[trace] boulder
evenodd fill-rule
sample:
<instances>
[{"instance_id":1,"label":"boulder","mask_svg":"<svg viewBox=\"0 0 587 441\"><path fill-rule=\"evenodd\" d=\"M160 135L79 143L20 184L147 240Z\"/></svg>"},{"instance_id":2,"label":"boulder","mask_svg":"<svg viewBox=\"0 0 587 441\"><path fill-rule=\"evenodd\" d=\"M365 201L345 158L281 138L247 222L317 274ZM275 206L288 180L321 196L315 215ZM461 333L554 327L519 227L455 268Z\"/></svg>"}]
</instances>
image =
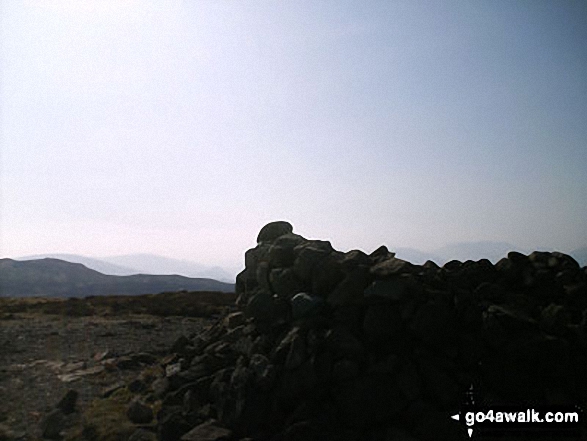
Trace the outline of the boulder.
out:
<instances>
[{"instance_id":1,"label":"boulder","mask_svg":"<svg viewBox=\"0 0 587 441\"><path fill-rule=\"evenodd\" d=\"M293 228L291 224L285 221L275 221L265 225L260 231L257 238L257 243L272 242L279 237L283 235L288 234L293 232Z\"/></svg>"}]
</instances>

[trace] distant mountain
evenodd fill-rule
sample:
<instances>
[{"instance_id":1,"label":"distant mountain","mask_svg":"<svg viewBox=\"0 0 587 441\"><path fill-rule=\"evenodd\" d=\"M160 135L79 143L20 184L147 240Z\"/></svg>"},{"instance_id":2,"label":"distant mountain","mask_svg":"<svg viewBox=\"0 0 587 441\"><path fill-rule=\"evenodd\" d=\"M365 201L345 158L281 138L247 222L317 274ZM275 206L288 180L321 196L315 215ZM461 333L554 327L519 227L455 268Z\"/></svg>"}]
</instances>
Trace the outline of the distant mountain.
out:
<instances>
[{"instance_id":1,"label":"distant mountain","mask_svg":"<svg viewBox=\"0 0 587 441\"><path fill-rule=\"evenodd\" d=\"M436 254L432 253L425 252L412 248L402 248L401 247L390 251L395 252L397 258L408 261L415 264L423 264L427 261L430 260L438 264L443 260L441 257Z\"/></svg>"},{"instance_id":2,"label":"distant mountain","mask_svg":"<svg viewBox=\"0 0 587 441\"><path fill-rule=\"evenodd\" d=\"M150 254L131 254L129 255L111 256L102 258L103 261L120 266L134 268L145 274L173 274L182 275L188 277L202 277L211 278L228 282L233 282L235 277L220 267L214 267L202 265L191 261L171 258Z\"/></svg>"},{"instance_id":3,"label":"distant mountain","mask_svg":"<svg viewBox=\"0 0 587 441\"><path fill-rule=\"evenodd\" d=\"M38 260L18 261L11 259L0 259L0 297L29 297L33 296L54 297L84 297L92 295L130 295L156 293L167 291L177 291L185 289L191 291L213 291L234 292L234 285L204 278L191 278L175 275L140 275L120 276L106 275L94 270L90 269L79 263L72 263L57 259L47 258Z\"/></svg>"},{"instance_id":4,"label":"distant mountain","mask_svg":"<svg viewBox=\"0 0 587 441\"><path fill-rule=\"evenodd\" d=\"M527 254L527 252L512 244L505 242L483 241L475 242L462 242L449 244L441 248L435 250L434 253L440 257L441 262L436 262L441 265L452 260L459 260L459 261L487 259L494 263L502 258L507 256L508 252L513 251L519 251Z\"/></svg>"},{"instance_id":5,"label":"distant mountain","mask_svg":"<svg viewBox=\"0 0 587 441\"><path fill-rule=\"evenodd\" d=\"M51 258L63 260L74 263L80 263L89 268L108 275L117 275L122 276L140 274L165 275L180 275L193 278L208 278L233 284L236 276L222 268L202 265L191 261L175 259L151 254L135 254L97 258L93 258L81 255L73 254L51 253L19 257L14 260L32 260L46 258Z\"/></svg>"},{"instance_id":6,"label":"distant mountain","mask_svg":"<svg viewBox=\"0 0 587 441\"><path fill-rule=\"evenodd\" d=\"M138 274L142 272L137 269L118 265L102 260L81 255L73 254L53 253L51 254L42 254L19 257L14 260L22 261L35 260L48 258L61 260L73 263L79 263L89 268L104 274L121 276Z\"/></svg>"}]
</instances>

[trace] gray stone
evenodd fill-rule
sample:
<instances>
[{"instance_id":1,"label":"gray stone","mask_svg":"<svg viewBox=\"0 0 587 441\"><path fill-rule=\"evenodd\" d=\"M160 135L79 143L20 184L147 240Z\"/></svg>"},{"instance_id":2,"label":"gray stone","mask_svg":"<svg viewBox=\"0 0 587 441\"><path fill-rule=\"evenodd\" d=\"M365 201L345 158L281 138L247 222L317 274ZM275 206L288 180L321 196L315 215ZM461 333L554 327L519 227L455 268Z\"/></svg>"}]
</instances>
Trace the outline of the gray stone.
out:
<instances>
[{"instance_id":1,"label":"gray stone","mask_svg":"<svg viewBox=\"0 0 587 441\"><path fill-rule=\"evenodd\" d=\"M127 409L127 416L132 423L139 424L146 424L150 423L153 419L153 410L147 405L137 400L133 400L129 405Z\"/></svg>"},{"instance_id":2,"label":"gray stone","mask_svg":"<svg viewBox=\"0 0 587 441\"><path fill-rule=\"evenodd\" d=\"M292 265L294 261L294 252L293 247L287 247L274 244L269 248L269 262L272 267L288 267Z\"/></svg>"},{"instance_id":3,"label":"gray stone","mask_svg":"<svg viewBox=\"0 0 587 441\"><path fill-rule=\"evenodd\" d=\"M288 299L303 289L303 284L291 268L277 268L272 270L271 271L269 277L271 291L281 297Z\"/></svg>"},{"instance_id":4,"label":"gray stone","mask_svg":"<svg viewBox=\"0 0 587 441\"><path fill-rule=\"evenodd\" d=\"M306 293L301 292L293 296L291 300L292 312L292 316L295 320L312 317L320 313L322 309L324 304L324 300L320 297L316 296L312 296Z\"/></svg>"},{"instance_id":5,"label":"gray stone","mask_svg":"<svg viewBox=\"0 0 587 441\"><path fill-rule=\"evenodd\" d=\"M370 271L373 276L379 279L383 279L394 276L407 273L412 273L414 270L414 265L404 260L393 257L389 259L383 261L373 266Z\"/></svg>"},{"instance_id":6,"label":"gray stone","mask_svg":"<svg viewBox=\"0 0 587 441\"><path fill-rule=\"evenodd\" d=\"M275 221L265 225L260 231L257 238L257 243L266 242L272 242L279 237L283 235L288 234L293 232L293 227L289 222L283 221Z\"/></svg>"},{"instance_id":7,"label":"gray stone","mask_svg":"<svg viewBox=\"0 0 587 441\"><path fill-rule=\"evenodd\" d=\"M242 311L239 311L228 314L224 319L224 326L228 329L233 329L244 324L246 320L246 318L243 312Z\"/></svg>"},{"instance_id":8,"label":"gray stone","mask_svg":"<svg viewBox=\"0 0 587 441\"><path fill-rule=\"evenodd\" d=\"M295 249L297 256L294 262L293 268L296 274L303 282L310 283L315 269L330 253L332 249L329 242L315 241L311 241L297 247Z\"/></svg>"}]
</instances>

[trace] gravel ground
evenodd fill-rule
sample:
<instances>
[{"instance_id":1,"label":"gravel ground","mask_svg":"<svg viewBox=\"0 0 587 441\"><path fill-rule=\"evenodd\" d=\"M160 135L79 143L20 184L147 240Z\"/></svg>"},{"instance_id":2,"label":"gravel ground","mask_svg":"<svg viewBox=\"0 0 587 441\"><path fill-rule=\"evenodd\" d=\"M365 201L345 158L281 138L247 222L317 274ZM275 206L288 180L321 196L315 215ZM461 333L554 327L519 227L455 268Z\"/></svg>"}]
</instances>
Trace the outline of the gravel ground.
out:
<instances>
[{"instance_id":1,"label":"gravel ground","mask_svg":"<svg viewBox=\"0 0 587 441\"><path fill-rule=\"evenodd\" d=\"M94 398L102 395L105 388L119 381L123 382L133 380L142 366L121 368L120 357L143 352L159 356L166 352L181 335L189 336L200 331L214 320L210 319L179 317L156 317L148 315L69 317L53 315L20 313L5 315L0 322L0 440L41 440L40 424L46 414L51 411L70 388L79 392L78 409L82 409Z\"/></svg>"}]
</instances>

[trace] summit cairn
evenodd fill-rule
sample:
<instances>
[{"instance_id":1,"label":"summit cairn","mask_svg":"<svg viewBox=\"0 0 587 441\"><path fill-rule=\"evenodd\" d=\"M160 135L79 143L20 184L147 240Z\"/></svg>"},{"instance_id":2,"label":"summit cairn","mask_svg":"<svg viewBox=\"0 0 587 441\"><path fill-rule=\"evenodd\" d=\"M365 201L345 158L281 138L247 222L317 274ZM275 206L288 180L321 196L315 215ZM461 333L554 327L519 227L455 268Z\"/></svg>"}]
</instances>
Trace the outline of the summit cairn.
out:
<instances>
[{"instance_id":1,"label":"summit cairn","mask_svg":"<svg viewBox=\"0 0 587 441\"><path fill-rule=\"evenodd\" d=\"M159 440L339 440L428 441L467 439L467 427L450 417L458 413L471 388L485 404L583 404L587 402L587 268L582 268L570 257L561 253L534 252L528 256L513 251L495 265L486 259L462 262L452 261L441 267L430 261L418 266L400 259L382 246L369 255L359 250L337 252L328 241L310 240L294 233L291 224L279 220L262 227L255 247L245 252L245 268L236 278L237 309L199 335L194 336L176 352L174 362L165 367L167 374L151 383L144 399L162 403L156 417Z\"/></svg>"}]
</instances>

